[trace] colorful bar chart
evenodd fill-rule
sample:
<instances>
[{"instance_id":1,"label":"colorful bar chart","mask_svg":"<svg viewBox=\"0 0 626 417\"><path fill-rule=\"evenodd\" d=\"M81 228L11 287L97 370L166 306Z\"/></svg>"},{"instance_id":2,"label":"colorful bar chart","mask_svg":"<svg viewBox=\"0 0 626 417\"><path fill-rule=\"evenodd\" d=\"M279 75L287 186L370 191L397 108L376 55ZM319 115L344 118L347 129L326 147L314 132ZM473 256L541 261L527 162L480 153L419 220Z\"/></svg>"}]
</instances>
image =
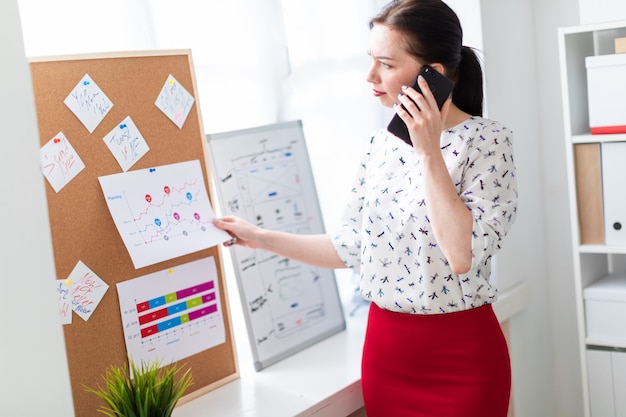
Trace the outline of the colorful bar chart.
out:
<instances>
[{"instance_id":1,"label":"colorful bar chart","mask_svg":"<svg viewBox=\"0 0 626 417\"><path fill-rule=\"evenodd\" d=\"M214 281L210 281L169 294L151 299L137 304L137 312L140 314L145 311L183 299L202 292L214 289Z\"/></svg>"},{"instance_id":2,"label":"colorful bar chart","mask_svg":"<svg viewBox=\"0 0 626 417\"><path fill-rule=\"evenodd\" d=\"M197 297L189 298L196 294L200 294L214 289L214 282L210 281L169 294L151 299L137 304L137 308L139 325L143 326L154 323L146 327L141 327L141 337L145 338L173 328L218 311L216 304L208 304L216 301L216 295L214 291L201 295ZM185 301L177 302L185 299ZM196 309L201 306L202 308ZM189 311L193 309L197 310Z\"/></svg>"},{"instance_id":3,"label":"colorful bar chart","mask_svg":"<svg viewBox=\"0 0 626 417\"><path fill-rule=\"evenodd\" d=\"M165 361L178 360L225 342L225 330L223 324L215 262L214 258L210 257L133 279L117 284L118 293L128 353L136 360L164 359Z\"/></svg>"}]
</instances>

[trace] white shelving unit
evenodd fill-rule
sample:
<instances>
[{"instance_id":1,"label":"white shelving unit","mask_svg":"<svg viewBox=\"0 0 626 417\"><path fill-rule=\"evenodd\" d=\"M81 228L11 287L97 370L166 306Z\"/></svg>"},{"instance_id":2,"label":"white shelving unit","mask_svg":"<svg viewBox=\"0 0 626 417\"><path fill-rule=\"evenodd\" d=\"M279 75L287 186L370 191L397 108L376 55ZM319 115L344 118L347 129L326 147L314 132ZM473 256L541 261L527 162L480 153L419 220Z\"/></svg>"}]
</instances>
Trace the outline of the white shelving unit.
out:
<instances>
[{"instance_id":1,"label":"white shelving unit","mask_svg":"<svg viewBox=\"0 0 626 417\"><path fill-rule=\"evenodd\" d=\"M610 362L612 355L626 348L626 343L610 340L588 339L585 318L584 289L609 273L626 271L626 246L584 245L580 243L574 159L574 148L576 144L626 141L626 134L604 135L591 135L589 125L587 83L585 57L590 56L614 54L614 38L626 36L626 21L562 28L558 30L561 74L564 123L571 223L575 289L579 336L580 362L583 379L583 397L586 417L617 417L626 415L626 409L620 411L624 401L612 393L610 384L599 384L597 380L608 372L617 372L620 367L619 361ZM608 358L604 363L598 364L598 352ZM626 317L622 317L615 320L625 321Z\"/></svg>"}]
</instances>

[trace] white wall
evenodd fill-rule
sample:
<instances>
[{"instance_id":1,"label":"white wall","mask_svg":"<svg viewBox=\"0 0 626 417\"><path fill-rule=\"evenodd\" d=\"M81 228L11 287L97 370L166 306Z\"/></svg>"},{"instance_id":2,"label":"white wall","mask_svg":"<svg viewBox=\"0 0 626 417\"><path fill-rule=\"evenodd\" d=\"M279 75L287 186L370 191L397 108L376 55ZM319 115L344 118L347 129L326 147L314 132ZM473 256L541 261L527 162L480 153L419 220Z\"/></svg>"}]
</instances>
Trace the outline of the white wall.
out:
<instances>
[{"instance_id":1,"label":"white wall","mask_svg":"<svg viewBox=\"0 0 626 417\"><path fill-rule=\"evenodd\" d=\"M490 116L507 121L515 131L516 159L520 184L520 213L512 234L498 261L498 273L522 275L531 285L530 307L511 320L511 347L513 374L514 405L517 416L545 416L574 417L583 416L582 388L578 344L565 159L557 36L557 27L579 25L582 20L579 13L579 0L530 0L522 2L511 0L482 0ZM587 7L597 7L595 0L580 0ZM626 3L622 7L626 13Z\"/></svg>"},{"instance_id":2,"label":"white wall","mask_svg":"<svg viewBox=\"0 0 626 417\"><path fill-rule=\"evenodd\" d=\"M2 327L0 378L0 414L15 416L23 415L34 416L68 417L74 415L64 343L54 288L55 273L43 179L38 158L39 143L30 76L24 50L16 0L1 0L0 5L0 53L1 59L0 78L4 80L0 103L5 146L4 161L0 166L0 178L4 179L0 195L2 240L0 260L3 270L2 277L5 287L0 304Z\"/></svg>"},{"instance_id":3,"label":"white wall","mask_svg":"<svg viewBox=\"0 0 626 417\"><path fill-rule=\"evenodd\" d=\"M540 320L548 320L550 326L552 346L552 364L551 371L554 377L552 389L555 405L554 415L566 417L583 416L582 383L580 365L580 353L577 347L578 338L573 271L573 266L565 155L565 148L558 54L558 27L578 25L582 18L575 0L546 1L534 0L534 30L535 36L533 44L535 50L538 96L537 107L540 115L539 124L540 135L538 148L541 158L539 162L542 168L542 186L540 200L544 213L544 241L547 264L545 280L536 284L548 292L548 317L536 317ZM590 3L598 0L586 0Z\"/></svg>"},{"instance_id":4,"label":"white wall","mask_svg":"<svg viewBox=\"0 0 626 417\"><path fill-rule=\"evenodd\" d=\"M537 62L534 53L534 27L531 2L510 0L481 0L489 117L503 121L514 133L514 153L516 160L520 201L517 220L498 257L497 266L497 276L510 276L530 283L531 291L530 306L510 321L514 408L517 416L553 416L553 403L551 389L553 381L550 331L548 317L547 267L544 238L544 226L542 200L542 173L537 163L540 158L540 135L539 123Z\"/></svg>"}]
</instances>

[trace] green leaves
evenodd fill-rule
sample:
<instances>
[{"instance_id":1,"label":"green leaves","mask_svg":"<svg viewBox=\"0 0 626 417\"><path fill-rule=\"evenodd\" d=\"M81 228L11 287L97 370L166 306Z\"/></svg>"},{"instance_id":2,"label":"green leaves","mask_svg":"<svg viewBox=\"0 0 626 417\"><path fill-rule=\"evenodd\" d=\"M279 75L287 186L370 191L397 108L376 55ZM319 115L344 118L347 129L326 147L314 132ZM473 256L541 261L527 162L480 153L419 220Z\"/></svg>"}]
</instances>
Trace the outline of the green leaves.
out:
<instances>
[{"instance_id":1,"label":"green leaves","mask_svg":"<svg viewBox=\"0 0 626 417\"><path fill-rule=\"evenodd\" d=\"M106 403L97 410L110 417L170 417L175 406L178 401L193 382L192 376L189 368L181 375L177 375L183 370L176 364L160 368L160 360L147 364L142 362L140 366L129 360L131 372L129 374L126 364L122 367L110 366L103 377L105 389L98 384L97 389L85 387L86 391L94 393Z\"/></svg>"}]
</instances>

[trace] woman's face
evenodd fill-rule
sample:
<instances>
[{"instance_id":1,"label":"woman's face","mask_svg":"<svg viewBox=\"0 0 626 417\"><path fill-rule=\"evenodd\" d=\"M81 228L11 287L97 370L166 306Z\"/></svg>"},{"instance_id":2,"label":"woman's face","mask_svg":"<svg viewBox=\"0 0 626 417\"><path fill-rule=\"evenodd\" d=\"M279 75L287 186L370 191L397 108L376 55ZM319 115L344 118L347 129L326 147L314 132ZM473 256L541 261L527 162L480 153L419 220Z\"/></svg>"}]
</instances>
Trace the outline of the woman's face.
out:
<instances>
[{"instance_id":1,"label":"woman's face","mask_svg":"<svg viewBox=\"0 0 626 417\"><path fill-rule=\"evenodd\" d=\"M380 99L381 104L387 107L393 107L402 86L412 86L422 65L403 49L404 40L402 35L383 25L374 25L371 31L369 55L373 61L365 79L372 84L374 96Z\"/></svg>"}]
</instances>

